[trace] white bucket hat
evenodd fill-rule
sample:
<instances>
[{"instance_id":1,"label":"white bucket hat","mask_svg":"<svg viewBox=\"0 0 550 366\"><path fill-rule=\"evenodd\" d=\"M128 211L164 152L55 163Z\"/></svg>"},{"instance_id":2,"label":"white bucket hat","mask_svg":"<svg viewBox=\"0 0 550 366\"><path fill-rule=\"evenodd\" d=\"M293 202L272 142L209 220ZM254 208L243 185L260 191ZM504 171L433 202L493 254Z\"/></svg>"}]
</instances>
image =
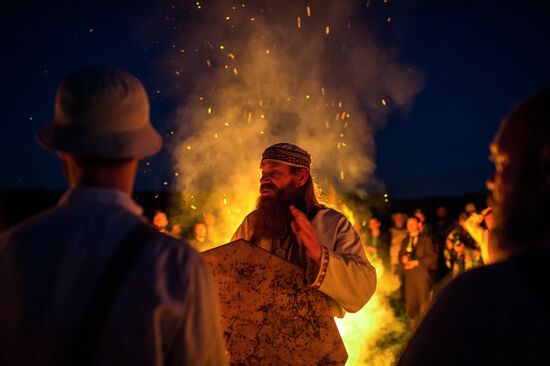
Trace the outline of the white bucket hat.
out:
<instances>
[{"instance_id":1,"label":"white bucket hat","mask_svg":"<svg viewBox=\"0 0 550 366\"><path fill-rule=\"evenodd\" d=\"M105 158L135 158L140 159L158 152L162 146L162 139L152 125L149 118L149 102L145 89L138 79L124 70L107 67L89 67L77 71L64 78L57 91L53 121L38 132L36 138L41 145L49 150L65 152L78 156Z\"/></svg>"}]
</instances>

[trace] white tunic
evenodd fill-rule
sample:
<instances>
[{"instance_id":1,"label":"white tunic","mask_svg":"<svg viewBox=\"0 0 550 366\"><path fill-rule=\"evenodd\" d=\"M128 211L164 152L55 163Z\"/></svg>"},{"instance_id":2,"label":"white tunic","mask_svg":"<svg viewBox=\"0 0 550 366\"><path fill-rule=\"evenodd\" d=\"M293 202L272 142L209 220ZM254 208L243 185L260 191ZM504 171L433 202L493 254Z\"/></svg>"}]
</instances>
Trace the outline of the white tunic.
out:
<instances>
[{"instance_id":1,"label":"white tunic","mask_svg":"<svg viewBox=\"0 0 550 366\"><path fill-rule=\"evenodd\" d=\"M374 293L376 286L376 275L375 270L366 257L359 236L345 216L337 211L329 208L321 208L311 221L316 230L323 252L319 265L310 260L308 264L308 273L314 272L311 278L311 286L328 295L331 299L329 304L334 316L343 317L346 312L356 312L362 308ZM243 239L249 241L253 241L252 213L246 217L233 236L232 240ZM268 251L272 252L272 241L267 239L259 239L254 244Z\"/></svg>"}]
</instances>

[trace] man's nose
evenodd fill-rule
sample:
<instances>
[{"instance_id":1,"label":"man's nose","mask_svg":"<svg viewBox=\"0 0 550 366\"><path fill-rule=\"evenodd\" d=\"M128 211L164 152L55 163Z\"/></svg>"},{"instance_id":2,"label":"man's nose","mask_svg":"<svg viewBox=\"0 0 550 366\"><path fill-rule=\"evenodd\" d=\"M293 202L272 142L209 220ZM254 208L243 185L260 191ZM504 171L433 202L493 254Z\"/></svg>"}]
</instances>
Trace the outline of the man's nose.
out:
<instances>
[{"instance_id":1,"label":"man's nose","mask_svg":"<svg viewBox=\"0 0 550 366\"><path fill-rule=\"evenodd\" d=\"M495 175L494 172L488 180L487 178L486 185L486 186L489 191L493 191L495 185L494 183L495 179Z\"/></svg>"},{"instance_id":2,"label":"man's nose","mask_svg":"<svg viewBox=\"0 0 550 366\"><path fill-rule=\"evenodd\" d=\"M260 179L260 183L270 183L271 181L271 177L269 175L263 174L262 175Z\"/></svg>"}]
</instances>

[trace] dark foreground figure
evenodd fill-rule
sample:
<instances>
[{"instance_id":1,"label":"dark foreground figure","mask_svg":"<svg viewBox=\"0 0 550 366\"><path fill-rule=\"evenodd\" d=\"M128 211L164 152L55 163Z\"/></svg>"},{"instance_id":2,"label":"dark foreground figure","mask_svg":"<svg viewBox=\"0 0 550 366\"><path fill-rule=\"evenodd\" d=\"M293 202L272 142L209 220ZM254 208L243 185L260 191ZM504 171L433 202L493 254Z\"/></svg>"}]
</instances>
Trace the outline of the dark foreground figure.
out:
<instances>
[{"instance_id":1,"label":"dark foreground figure","mask_svg":"<svg viewBox=\"0 0 550 366\"><path fill-rule=\"evenodd\" d=\"M491 146L492 159L495 165L495 177L488 183L494 202L495 221L493 249L500 257L499 263L469 271L458 277L443 290L413 336L399 361L399 365L537 365L548 364L550 345L550 306L548 293L550 273L550 227L545 214L550 206L550 88L546 89L525 100L506 117Z\"/></svg>"},{"instance_id":2,"label":"dark foreground figure","mask_svg":"<svg viewBox=\"0 0 550 366\"><path fill-rule=\"evenodd\" d=\"M210 273L199 254L186 243L159 232L145 224L139 207L130 197L136 173L138 159L156 153L162 145L161 139L150 123L148 98L141 83L125 71L107 68L88 68L73 73L64 80L57 93L54 120L36 135L43 146L57 152L63 164L69 187L57 206L26 221L0 236L0 365L217 365L225 363L225 351L220 329L216 298Z\"/></svg>"}]
</instances>

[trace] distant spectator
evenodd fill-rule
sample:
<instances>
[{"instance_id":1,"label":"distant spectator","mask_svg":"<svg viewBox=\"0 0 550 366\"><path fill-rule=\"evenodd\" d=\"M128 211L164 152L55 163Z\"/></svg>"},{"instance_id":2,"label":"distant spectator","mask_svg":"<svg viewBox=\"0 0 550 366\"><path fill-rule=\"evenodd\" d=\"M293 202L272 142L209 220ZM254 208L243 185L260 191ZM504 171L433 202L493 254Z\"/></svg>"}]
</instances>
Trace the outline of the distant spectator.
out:
<instances>
[{"instance_id":1,"label":"distant spectator","mask_svg":"<svg viewBox=\"0 0 550 366\"><path fill-rule=\"evenodd\" d=\"M468 214L464 212L459 215L458 224L449 234L447 238L445 251L444 252L445 261L447 268L451 270L451 275L453 278L467 270L481 266L483 263L481 256L481 251L475 240L469 235L464 226L465 223L468 218Z\"/></svg>"},{"instance_id":2,"label":"distant spectator","mask_svg":"<svg viewBox=\"0 0 550 366\"><path fill-rule=\"evenodd\" d=\"M207 230L207 235L206 239L208 242L220 244L222 244L218 242L220 240L219 236L220 236L217 230L216 226L217 220L215 215L212 212L208 212L204 214L204 217L203 222L206 226Z\"/></svg>"},{"instance_id":3,"label":"distant spectator","mask_svg":"<svg viewBox=\"0 0 550 366\"><path fill-rule=\"evenodd\" d=\"M193 227L193 237L189 241L194 248L201 252L212 248L212 242L208 238L208 229L207 225L203 222L196 222Z\"/></svg>"},{"instance_id":4,"label":"distant spectator","mask_svg":"<svg viewBox=\"0 0 550 366\"><path fill-rule=\"evenodd\" d=\"M468 202L465 206L463 211L469 215L470 215L476 212L477 210L475 203L471 202Z\"/></svg>"},{"instance_id":5,"label":"distant spectator","mask_svg":"<svg viewBox=\"0 0 550 366\"><path fill-rule=\"evenodd\" d=\"M159 231L163 233L167 233L168 222L169 224L168 219L166 214L162 211L161 210L157 210L154 214L153 219L153 224L155 228Z\"/></svg>"},{"instance_id":6,"label":"distant spectator","mask_svg":"<svg viewBox=\"0 0 550 366\"><path fill-rule=\"evenodd\" d=\"M173 236L179 239L180 238L182 237L182 228L180 224L173 224L170 233Z\"/></svg>"},{"instance_id":7,"label":"distant spectator","mask_svg":"<svg viewBox=\"0 0 550 366\"><path fill-rule=\"evenodd\" d=\"M400 267L400 263L399 254L403 240L407 237L407 229L405 228L406 216L403 212L393 213L392 218L393 225L390 229L391 244L390 247L390 263L392 268L394 272L398 272Z\"/></svg>"},{"instance_id":8,"label":"distant spectator","mask_svg":"<svg viewBox=\"0 0 550 366\"><path fill-rule=\"evenodd\" d=\"M481 254L484 264L487 264L495 262L491 259L490 238L490 233L493 227L493 215L492 210L489 206L480 213L481 214L473 213L464 223L464 227L472 237L479 245L481 252Z\"/></svg>"},{"instance_id":9,"label":"distant spectator","mask_svg":"<svg viewBox=\"0 0 550 366\"><path fill-rule=\"evenodd\" d=\"M385 269L388 270L390 269L389 257L390 243L389 233L382 231L382 225L380 219L376 217L372 217L368 223L369 231L369 235L366 241L366 253L375 253L382 263Z\"/></svg>"},{"instance_id":10,"label":"distant spectator","mask_svg":"<svg viewBox=\"0 0 550 366\"><path fill-rule=\"evenodd\" d=\"M426 215L421 209L417 209L414 213L414 216L418 218L419 222L419 229L421 234L428 237L432 240L433 248L435 252L436 256L436 260L431 263L428 268L430 277L430 287L432 287L435 282L436 278L436 272L438 263L437 258L441 253L439 249L438 245L434 244L433 232L431 227L427 221Z\"/></svg>"},{"instance_id":11,"label":"distant spectator","mask_svg":"<svg viewBox=\"0 0 550 366\"><path fill-rule=\"evenodd\" d=\"M420 232L419 220L416 216L412 216L407 221L407 226L408 234L402 244L401 250L399 254L404 269L405 279L405 300L407 312L412 326L413 327L425 311L428 304L430 293L430 285L429 268L436 260L436 254L433 248L433 244L430 238Z\"/></svg>"},{"instance_id":12,"label":"distant spectator","mask_svg":"<svg viewBox=\"0 0 550 366\"><path fill-rule=\"evenodd\" d=\"M437 249L437 269L435 273L434 284L443 279L448 272L448 270L445 264L444 255L443 255L446 244L446 240L447 236L450 232L452 223L448 216L447 210L445 206L439 206L436 211L436 218L433 229L433 235L434 243Z\"/></svg>"}]
</instances>

